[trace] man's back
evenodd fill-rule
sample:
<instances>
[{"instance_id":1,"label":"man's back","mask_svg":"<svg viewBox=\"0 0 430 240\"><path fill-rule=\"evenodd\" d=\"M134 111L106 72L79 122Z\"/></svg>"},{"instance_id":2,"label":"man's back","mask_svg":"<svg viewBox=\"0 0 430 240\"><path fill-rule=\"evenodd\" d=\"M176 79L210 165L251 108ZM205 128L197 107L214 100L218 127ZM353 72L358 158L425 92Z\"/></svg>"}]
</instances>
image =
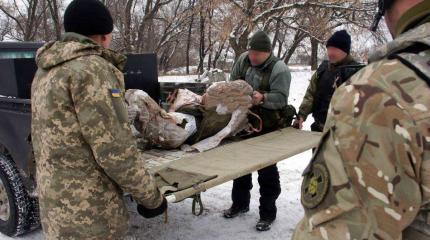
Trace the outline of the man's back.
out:
<instances>
[{"instance_id":1,"label":"man's back","mask_svg":"<svg viewBox=\"0 0 430 240\"><path fill-rule=\"evenodd\" d=\"M342 239L348 236L352 239L400 239L404 229L409 226L419 212L429 199L430 180L428 176L430 155L430 88L425 78L430 77L400 59L410 46L420 43L426 47L418 54L412 55L430 60L430 51L429 36L430 23L425 23L403 34L384 48L373 58L374 62L358 73L335 93L331 105L330 114L325 127L325 136L306 174L302 187L302 202L305 208L306 216L299 225L293 239ZM311 176L320 173L321 182L315 182ZM314 182L318 189L310 188ZM417 63L414 59L409 59L411 63Z\"/></svg>"},{"instance_id":2,"label":"man's back","mask_svg":"<svg viewBox=\"0 0 430 240\"><path fill-rule=\"evenodd\" d=\"M60 238L65 236L80 238L119 238L128 229L128 213L122 198L122 188L134 193L142 204L157 204L161 202L160 196L149 175L145 170L142 161L138 159L137 149L130 130L122 96L124 89L122 74L113 64L122 65L125 59L123 56L102 48L79 34L66 34L66 40L48 44L41 49L36 60L39 67L32 86L32 137L36 160L41 218L46 238Z\"/></svg>"}]
</instances>

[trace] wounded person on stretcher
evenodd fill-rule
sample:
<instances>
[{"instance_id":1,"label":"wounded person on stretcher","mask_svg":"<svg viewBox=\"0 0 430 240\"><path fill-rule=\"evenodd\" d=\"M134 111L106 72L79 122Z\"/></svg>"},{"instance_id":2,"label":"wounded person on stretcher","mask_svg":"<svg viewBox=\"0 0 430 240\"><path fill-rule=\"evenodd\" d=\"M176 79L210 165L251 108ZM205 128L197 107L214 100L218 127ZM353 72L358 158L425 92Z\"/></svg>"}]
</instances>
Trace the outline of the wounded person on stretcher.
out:
<instances>
[{"instance_id":1,"label":"wounded person on stretcher","mask_svg":"<svg viewBox=\"0 0 430 240\"><path fill-rule=\"evenodd\" d=\"M182 149L186 151L198 151L202 152L213 148L219 145L223 139L236 135L240 132L252 133L261 129L261 119L259 126L252 126L248 121L248 115L252 106L252 97L253 89L249 84L241 80L237 80L230 82L219 82L211 85L203 96L198 95L186 89L181 89L176 92L174 96L170 98L170 108L168 113L163 109L147 94L143 91L131 89L126 92L125 97L128 104L129 120L134 134L139 140L141 147L148 148L158 147L165 149L174 149L182 146Z\"/></svg>"}]
</instances>

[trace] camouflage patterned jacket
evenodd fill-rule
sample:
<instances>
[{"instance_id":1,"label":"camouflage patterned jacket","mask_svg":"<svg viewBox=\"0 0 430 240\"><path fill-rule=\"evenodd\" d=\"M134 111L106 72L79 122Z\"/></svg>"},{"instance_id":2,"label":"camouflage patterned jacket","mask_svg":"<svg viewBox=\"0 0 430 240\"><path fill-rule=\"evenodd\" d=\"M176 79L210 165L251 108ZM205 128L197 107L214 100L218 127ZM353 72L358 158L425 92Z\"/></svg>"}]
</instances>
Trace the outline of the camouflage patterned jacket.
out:
<instances>
[{"instance_id":1,"label":"camouflage patterned jacket","mask_svg":"<svg viewBox=\"0 0 430 240\"><path fill-rule=\"evenodd\" d=\"M119 69L123 67L126 59L121 55L98 45L88 38L74 33L66 33L62 41L48 43L37 51L36 61L39 68L32 85L32 138L36 161L38 190L42 225L46 239L119 239L128 230L128 212L123 199L123 191L131 193L137 202L149 208L156 208L162 203L162 197L153 180L152 176L147 172L138 152L128 124L128 118L123 97L124 89L123 75Z\"/></svg>"},{"instance_id":2,"label":"camouflage patterned jacket","mask_svg":"<svg viewBox=\"0 0 430 240\"><path fill-rule=\"evenodd\" d=\"M332 101L322 141L311 163L304 173L305 177L302 186L302 203L305 209L305 218L297 225L293 240L340 239L402 239L402 233L414 220L419 212L425 212L426 206L430 199L430 90L427 81L430 76L429 62L430 58L430 20L424 16L430 16L430 1L425 1L410 11L421 11L423 20L417 25L417 21L410 21L414 26L403 32L391 42L376 52L370 65L353 76L351 80L337 90ZM414 70L396 57L396 53L407 51L412 46L417 44L427 49L418 54L413 54L410 62L417 63L425 74ZM420 60L425 60L425 64L419 65Z\"/></svg>"}]
</instances>

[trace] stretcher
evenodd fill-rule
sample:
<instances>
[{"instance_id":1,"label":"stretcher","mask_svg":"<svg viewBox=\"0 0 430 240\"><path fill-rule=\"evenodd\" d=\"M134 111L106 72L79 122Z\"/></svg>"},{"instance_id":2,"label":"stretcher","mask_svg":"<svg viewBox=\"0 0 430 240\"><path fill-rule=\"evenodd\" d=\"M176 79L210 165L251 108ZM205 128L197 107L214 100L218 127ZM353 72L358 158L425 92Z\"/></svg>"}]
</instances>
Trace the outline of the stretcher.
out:
<instances>
[{"instance_id":1,"label":"stretcher","mask_svg":"<svg viewBox=\"0 0 430 240\"><path fill-rule=\"evenodd\" d=\"M292 128L287 128L273 132L260 136L235 142L224 144L214 149L201 153L190 153L177 150L172 151L155 149L143 152L143 156L149 169L154 175L160 188L170 203L180 202L188 198L193 198L193 214L198 203L200 206L200 214L203 209L200 194L209 189L277 163L308 150L317 146L321 137L320 133L299 130Z\"/></svg>"}]
</instances>

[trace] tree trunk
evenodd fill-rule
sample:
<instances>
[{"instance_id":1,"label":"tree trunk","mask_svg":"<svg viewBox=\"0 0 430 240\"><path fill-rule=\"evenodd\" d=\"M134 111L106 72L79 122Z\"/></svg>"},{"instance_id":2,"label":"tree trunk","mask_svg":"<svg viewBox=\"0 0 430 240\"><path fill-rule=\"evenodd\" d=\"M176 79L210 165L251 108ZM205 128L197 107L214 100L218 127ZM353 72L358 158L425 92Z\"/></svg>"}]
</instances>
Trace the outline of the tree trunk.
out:
<instances>
[{"instance_id":1,"label":"tree trunk","mask_svg":"<svg viewBox=\"0 0 430 240\"><path fill-rule=\"evenodd\" d=\"M34 39L34 27L36 24L36 13L38 4L38 0L30 0L29 3L27 13L28 11L28 18L26 22L26 26L24 34L24 41L33 41Z\"/></svg>"},{"instance_id":2,"label":"tree trunk","mask_svg":"<svg viewBox=\"0 0 430 240\"><path fill-rule=\"evenodd\" d=\"M232 48L235 54L235 59L237 60L238 57L243 53L247 51L248 41L248 36L250 32L247 28L246 30L244 30L243 34L236 39L234 37L229 40L231 48Z\"/></svg>"},{"instance_id":3,"label":"tree trunk","mask_svg":"<svg viewBox=\"0 0 430 240\"><path fill-rule=\"evenodd\" d=\"M272 49L274 50L276 46L276 44L279 40L280 28L281 24L281 20L279 18L276 22L275 30L275 34L272 42ZM278 55L280 55L280 51L278 51ZM282 47L281 45L280 48Z\"/></svg>"},{"instance_id":4,"label":"tree trunk","mask_svg":"<svg viewBox=\"0 0 430 240\"><path fill-rule=\"evenodd\" d=\"M283 47L284 41L279 40L278 42L279 46L277 56L279 58L283 57L282 56Z\"/></svg>"},{"instance_id":5,"label":"tree trunk","mask_svg":"<svg viewBox=\"0 0 430 240\"><path fill-rule=\"evenodd\" d=\"M199 62L198 71L200 75L201 73L202 75L204 66L205 50L205 17L204 13L203 4L201 5L200 14L200 35L199 54Z\"/></svg>"},{"instance_id":6,"label":"tree trunk","mask_svg":"<svg viewBox=\"0 0 430 240\"><path fill-rule=\"evenodd\" d=\"M214 44L212 40L212 24L213 14L213 10L211 6L210 5L208 11L207 9L208 17L208 38L208 48L205 53L208 51L210 52L209 55L207 66L207 67L208 72L211 68L211 65L213 56L213 52Z\"/></svg>"},{"instance_id":7,"label":"tree trunk","mask_svg":"<svg viewBox=\"0 0 430 240\"><path fill-rule=\"evenodd\" d=\"M221 57L222 51L223 51L225 46L226 40L223 40L222 45L220 42L220 45L218 49L215 54L215 56L213 60L213 68L217 68L217 63L220 57Z\"/></svg>"},{"instance_id":8,"label":"tree trunk","mask_svg":"<svg viewBox=\"0 0 430 240\"><path fill-rule=\"evenodd\" d=\"M195 0L191 0L190 2L192 11L193 12L191 16L190 22L188 30L187 42L186 49L186 74L189 75L190 73L190 54L192 35L192 31L195 15L193 10L194 8Z\"/></svg>"},{"instance_id":9,"label":"tree trunk","mask_svg":"<svg viewBox=\"0 0 430 240\"><path fill-rule=\"evenodd\" d=\"M305 34L301 33L303 32L297 31L294 37L293 43L292 44L288 50L285 54L285 56L283 57L285 64L289 64L290 61L292 56L299 45L299 44L303 41Z\"/></svg>"},{"instance_id":10,"label":"tree trunk","mask_svg":"<svg viewBox=\"0 0 430 240\"><path fill-rule=\"evenodd\" d=\"M132 42L132 28L132 21L131 12L134 0L127 0L124 12L125 12L124 17L125 17L124 26L124 35L125 51L128 53L132 52L132 46L134 45Z\"/></svg>"},{"instance_id":11,"label":"tree trunk","mask_svg":"<svg viewBox=\"0 0 430 240\"><path fill-rule=\"evenodd\" d=\"M54 23L54 28L56 39L56 40L60 40L61 36L62 28L62 24L59 15L58 10L59 8L57 0L48 0L48 2L49 10L52 16L52 19Z\"/></svg>"},{"instance_id":12,"label":"tree trunk","mask_svg":"<svg viewBox=\"0 0 430 240\"><path fill-rule=\"evenodd\" d=\"M311 38L311 63L310 61L311 68L312 70L316 70L318 67L318 52L319 42L315 38Z\"/></svg>"},{"instance_id":13,"label":"tree trunk","mask_svg":"<svg viewBox=\"0 0 430 240\"><path fill-rule=\"evenodd\" d=\"M43 39L46 43L47 42L50 40L50 34L49 30L50 30L48 26L48 18L47 13L45 10L42 15L43 19ZM42 8L45 8L46 2L47 1L42 1Z\"/></svg>"}]
</instances>

